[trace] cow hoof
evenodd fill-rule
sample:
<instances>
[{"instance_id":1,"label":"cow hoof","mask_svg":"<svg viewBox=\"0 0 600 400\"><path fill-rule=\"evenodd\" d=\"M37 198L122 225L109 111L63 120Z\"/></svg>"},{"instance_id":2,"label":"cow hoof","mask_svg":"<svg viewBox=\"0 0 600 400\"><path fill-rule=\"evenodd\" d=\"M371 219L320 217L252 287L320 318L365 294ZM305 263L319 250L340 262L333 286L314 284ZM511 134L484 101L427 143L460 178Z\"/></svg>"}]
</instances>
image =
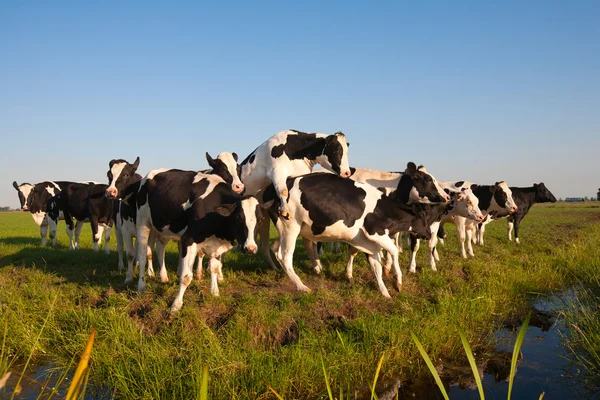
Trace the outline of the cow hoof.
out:
<instances>
[{"instance_id":1,"label":"cow hoof","mask_svg":"<svg viewBox=\"0 0 600 400\"><path fill-rule=\"evenodd\" d=\"M139 293L140 291L140 293L144 291L145 291L146 287L146 283L143 281L142 281L138 283L138 287L137 289Z\"/></svg>"},{"instance_id":2,"label":"cow hoof","mask_svg":"<svg viewBox=\"0 0 600 400\"><path fill-rule=\"evenodd\" d=\"M390 273L390 269L384 268L384 271L383 271L386 277L389 277Z\"/></svg>"},{"instance_id":3,"label":"cow hoof","mask_svg":"<svg viewBox=\"0 0 600 400\"><path fill-rule=\"evenodd\" d=\"M515 241L518 245L520 242L521 241L517 238L516 237Z\"/></svg>"},{"instance_id":4,"label":"cow hoof","mask_svg":"<svg viewBox=\"0 0 600 400\"><path fill-rule=\"evenodd\" d=\"M160 279L162 284L163 283L168 283L169 281L168 277L166 276L165 277L161 277Z\"/></svg>"},{"instance_id":5,"label":"cow hoof","mask_svg":"<svg viewBox=\"0 0 600 400\"><path fill-rule=\"evenodd\" d=\"M402 283L398 283L395 285L398 292L402 292Z\"/></svg>"},{"instance_id":6,"label":"cow hoof","mask_svg":"<svg viewBox=\"0 0 600 400\"><path fill-rule=\"evenodd\" d=\"M298 287L298 291L306 293L308 293L312 292L312 290L306 286L303 285Z\"/></svg>"},{"instance_id":7,"label":"cow hoof","mask_svg":"<svg viewBox=\"0 0 600 400\"><path fill-rule=\"evenodd\" d=\"M414 274L415 272L416 274L416 267L410 267L409 270L409 272Z\"/></svg>"}]
</instances>

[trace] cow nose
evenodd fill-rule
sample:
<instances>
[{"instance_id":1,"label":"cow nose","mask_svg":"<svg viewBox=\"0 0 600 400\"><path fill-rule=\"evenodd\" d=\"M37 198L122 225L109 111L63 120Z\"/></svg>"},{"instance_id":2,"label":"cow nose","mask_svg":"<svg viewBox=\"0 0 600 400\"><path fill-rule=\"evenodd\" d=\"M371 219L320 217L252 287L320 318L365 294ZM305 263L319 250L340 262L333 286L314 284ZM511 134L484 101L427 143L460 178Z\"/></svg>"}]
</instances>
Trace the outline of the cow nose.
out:
<instances>
[{"instance_id":1,"label":"cow nose","mask_svg":"<svg viewBox=\"0 0 600 400\"><path fill-rule=\"evenodd\" d=\"M347 171L344 171L341 175L342 177L347 178L351 175L351 173L348 169Z\"/></svg>"},{"instance_id":2,"label":"cow nose","mask_svg":"<svg viewBox=\"0 0 600 400\"><path fill-rule=\"evenodd\" d=\"M22 207L22 211L28 211L28 205L27 207L26 205Z\"/></svg>"},{"instance_id":3,"label":"cow nose","mask_svg":"<svg viewBox=\"0 0 600 400\"><path fill-rule=\"evenodd\" d=\"M109 197L116 197L118 193L118 190L115 188L110 188L106 189L106 196Z\"/></svg>"},{"instance_id":4,"label":"cow nose","mask_svg":"<svg viewBox=\"0 0 600 400\"><path fill-rule=\"evenodd\" d=\"M247 253L256 254L257 252L257 246L252 244L253 245L248 245L244 247L244 248Z\"/></svg>"},{"instance_id":5,"label":"cow nose","mask_svg":"<svg viewBox=\"0 0 600 400\"><path fill-rule=\"evenodd\" d=\"M233 186L233 190L237 193L242 193L244 189L244 185L242 184L234 184Z\"/></svg>"},{"instance_id":6,"label":"cow nose","mask_svg":"<svg viewBox=\"0 0 600 400\"><path fill-rule=\"evenodd\" d=\"M513 212L517 211L517 207L515 206L513 206L511 210L513 211L511 212Z\"/></svg>"},{"instance_id":7,"label":"cow nose","mask_svg":"<svg viewBox=\"0 0 600 400\"><path fill-rule=\"evenodd\" d=\"M450 201L450 196L446 194L444 197L447 203L448 202Z\"/></svg>"}]
</instances>

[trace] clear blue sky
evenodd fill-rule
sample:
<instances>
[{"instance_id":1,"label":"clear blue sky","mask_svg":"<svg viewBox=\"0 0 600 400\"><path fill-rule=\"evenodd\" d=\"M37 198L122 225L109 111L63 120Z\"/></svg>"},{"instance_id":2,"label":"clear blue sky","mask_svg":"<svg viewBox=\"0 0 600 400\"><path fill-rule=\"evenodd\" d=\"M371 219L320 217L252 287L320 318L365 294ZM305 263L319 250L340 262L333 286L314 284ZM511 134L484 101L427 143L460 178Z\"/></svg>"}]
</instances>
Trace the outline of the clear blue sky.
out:
<instances>
[{"instance_id":1,"label":"clear blue sky","mask_svg":"<svg viewBox=\"0 0 600 400\"><path fill-rule=\"evenodd\" d=\"M161 167L205 169L205 152L235 151L243 158L275 132L289 128L328 133L344 130L350 142L351 166L402 171L409 160L424 165L440 180L469 180L483 184L505 179L512 186L525 186L543 180L557 197L594 195L600 183L600 1L434 2L275 1L271 2L120 2L2 1L0 5L0 205L18 206L18 199L11 181L74 180L106 180L109 159L141 157L140 173Z\"/></svg>"}]
</instances>

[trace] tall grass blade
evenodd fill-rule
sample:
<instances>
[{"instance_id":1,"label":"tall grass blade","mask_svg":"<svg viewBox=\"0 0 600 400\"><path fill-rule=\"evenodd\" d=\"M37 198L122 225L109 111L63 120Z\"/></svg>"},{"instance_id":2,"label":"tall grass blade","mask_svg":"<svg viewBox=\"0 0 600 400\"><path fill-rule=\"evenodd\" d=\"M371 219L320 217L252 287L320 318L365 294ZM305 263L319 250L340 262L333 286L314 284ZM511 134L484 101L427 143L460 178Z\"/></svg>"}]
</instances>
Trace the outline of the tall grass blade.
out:
<instances>
[{"instance_id":1,"label":"tall grass blade","mask_svg":"<svg viewBox=\"0 0 600 400\"><path fill-rule=\"evenodd\" d=\"M457 329L459 333L462 342L474 376L479 392L480 398L481 400L485 399L484 391L480 377L474 357L471 349L463 329L457 325Z\"/></svg>"},{"instance_id":2,"label":"tall grass blade","mask_svg":"<svg viewBox=\"0 0 600 400\"><path fill-rule=\"evenodd\" d=\"M11 400L14 399L15 394L19 391L21 381L30 362L36 347L37 347L38 343L50 317L51 316L55 305L58 298L58 292L49 308L48 314L45 319L40 331L35 340L31 351L28 357L22 372L20 375L15 387L16 388L11 397Z\"/></svg>"},{"instance_id":3,"label":"tall grass blade","mask_svg":"<svg viewBox=\"0 0 600 400\"><path fill-rule=\"evenodd\" d=\"M321 362L325 380L327 390L328 394L330 400L334 400L329 382L329 378L326 369L322 354L320 355L321 359Z\"/></svg>"},{"instance_id":4,"label":"tall grass blade","mask_svg":"<svg viewBox=\"0 0 600 400\"><path fill-rule=\"evenodd\" d=\"M207 400L208 398L208 366L204 366L201 387L200 396L200 400Z\"/></svg>"},{"instance_id":5,"label":"tall grass blade","mask_svg":"<svg viewBox=\"0 0 600 400\"><path fill-rule=\"evenodd\" d=\"M262 379L265 384L272 393L276 396L278 400L284 400L282 396L263 379Z\"/></svg>"},{"instance_id":6,"label":"tall grass blade","mask_svg":"<svg viewBox=\"0 0 600 400\"><path fill-rule=\"evenodd\" d=\"M87 369L85 375L82 388L79 394L79 400L84 400L88 382L89 379L90 369Z\"/></svg>"},{"instance_id":7,"label":"tall grass blade","mask_svg":"<svg viewBox=\"0 0 600 400\"><path fill-rule=\"evenodd\" d=\"M424 360L435 380L437 385L445 400L449 400L448 395L438 374L433 364L422 345L415 335L411 331L411 336Z\"/></svg>"},{"instance_id":8,"label":"tall grass blade","mask_svg":"<svg viewBox=\"0 0 600 400\"><path fill-rule=\"evenodd\" d=\"M520 329L516 339L513 351L510 373L508 392L507 400L510 400L511 397L514 378L516 371L516 366L518 357L525 335L530 319L531 313L528 313Z\"/></svg>"},{"instance_id":9,"label":"tall grass blade","mask_svg":"<svg viewBox=\"0 0 600 400\"><path fill-rule=\"evenodd\" d=\"M542 392L540 395L538 400L542 400L544 398L545 392Z\"/></svg>"},{"instance_id":10,"label":"tall grass blade","mask_svg":"<svg viewBox=\"0 0 600 400\"><path fill-rule=\"evenodd\" d=\"M80 361L74 375L73 379L69 388L66 395L65 400L72 400L77 399L77 395L81 386L82 382L83 374L87 368L89 361L92 349L96 331L95 327L91 329L91 333L83 353Z\"/></svg>"},{"instance_id":11,"label":"tall grass blade","mask_svg":"<svg viewBox=\"0 0 600 400\"><path fill-rule=\"evenodd\" d=\"M372 400L376 397L375 390L376 385L378 378L382 365L384 358L385 353L383 353L378 363L378 364L374 378L371 394L371 400Z\"/></svg>"}]
</instances>

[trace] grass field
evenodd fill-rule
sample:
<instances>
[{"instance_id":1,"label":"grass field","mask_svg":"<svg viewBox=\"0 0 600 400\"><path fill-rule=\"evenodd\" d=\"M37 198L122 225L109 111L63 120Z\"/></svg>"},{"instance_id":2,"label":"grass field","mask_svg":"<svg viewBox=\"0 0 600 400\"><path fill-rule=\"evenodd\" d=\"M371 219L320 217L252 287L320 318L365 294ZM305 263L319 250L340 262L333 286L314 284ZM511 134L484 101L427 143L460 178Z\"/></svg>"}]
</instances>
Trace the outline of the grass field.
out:
<instances>
[{"instance_id":1,"label":"grass field","mask_svg":"<svg viewBox=\"0 0 600 400\"><path fill-rule=\"evenodd\" d=\"M5 343L0 359L0 378L10 359L23 360L32 354L36 362L66 366L82 352L92 327L98 328L91 361L90 382L109 386L120 399L196 398L199 393L203 365L208 365L210 373L209 394L216 399L275 398L267 383L286 399L325 397L327 392L321 359L325 365L334 394L342 387L354 394L367 392L382 353L385 359L378 380L407 379L429 374L409 334L414 332L436 364L468 365L455 325L460 323L479 362L484 363L494 333L506 318L525 315L530 301L540 295L559 291L593 275L600 264L600 207L593 203L575 205L562 203L544 206L536 205L521 225L521 245L506 241L506 221L489 224L484 247L475 247L476 258L460 259L454 229L447 225L447 244L439 247L438 273L428 269L424 248L419 253L417 274L407 273L408 253L400 254L405 286L401 294L393 290L390 280L385 280L393 299L384 299L377 289L364 255L357 256L353 283L347 282L344 272L346 254L324 254L325 272L319 277L311 269L302 245L297 246L294 265L302 281L314 291L308 294L296 293L286 275L270 270L261 257L231 253L226 255L219 299L210 296L208 271L201 283L192 283L185 294L183 310L172 319L168 310L178 288L176 247L172 242L166 250L170 282L166 284L150 279L146 293L137 294L135 284L123 285L124 275L117 273L117 254L93 253L89 226L83 228L80 251L69 251L63 222L59 223L58 248L40 247L39 230L27 213L0 213L0 322L0 333L5 331Z\"/></svg>"}]
</instances>

